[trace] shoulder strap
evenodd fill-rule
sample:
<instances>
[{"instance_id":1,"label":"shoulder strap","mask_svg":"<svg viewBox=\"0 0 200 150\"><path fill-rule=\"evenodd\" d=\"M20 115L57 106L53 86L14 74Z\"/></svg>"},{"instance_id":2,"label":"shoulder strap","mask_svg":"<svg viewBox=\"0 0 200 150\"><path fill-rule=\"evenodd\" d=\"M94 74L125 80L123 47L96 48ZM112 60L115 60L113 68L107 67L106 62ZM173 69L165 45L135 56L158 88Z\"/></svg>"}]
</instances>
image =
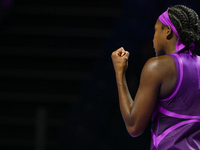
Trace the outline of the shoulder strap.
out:
<instances>
[{"instance_id":1,"label":"shoulder strap","mask_svg":"<svg viewBox=\"0 0 200 150\"><path fill-rule=\"evenodd\" d=\"M161 101L165 101L169 100L175 96L179 89L182 82L183 76L183 63L181 57L176 53L170 55L174 60L176 65L177 71L177 79L176 83L175 88L173 91L173 92L169 97L162 99L159 100Z\"/></svg>"}]
</instances>

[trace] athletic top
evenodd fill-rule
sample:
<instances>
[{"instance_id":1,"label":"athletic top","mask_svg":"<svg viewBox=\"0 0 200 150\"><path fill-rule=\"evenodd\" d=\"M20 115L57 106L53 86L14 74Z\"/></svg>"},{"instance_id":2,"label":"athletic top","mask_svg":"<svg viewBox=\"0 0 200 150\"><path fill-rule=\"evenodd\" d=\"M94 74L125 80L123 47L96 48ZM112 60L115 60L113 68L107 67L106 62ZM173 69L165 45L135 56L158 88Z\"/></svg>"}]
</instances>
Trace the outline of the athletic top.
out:
<instances>
[{"instance_id":1,"label":"athletic top","mask_svg":"<svg viewBox=\"0 0 200 150\"><path fill-rule=\"evenodd\" d=\"M177 78L175 86L170 96L164 99L158 99L156 107L152 116L152 125L151 129L152 137L150 150L200 150L200 57L194 54L192 54L187 51L180 53L176 52L176 53L169 55L174 59L176 66L177 74Z\"/></svg>"}]
</instances>

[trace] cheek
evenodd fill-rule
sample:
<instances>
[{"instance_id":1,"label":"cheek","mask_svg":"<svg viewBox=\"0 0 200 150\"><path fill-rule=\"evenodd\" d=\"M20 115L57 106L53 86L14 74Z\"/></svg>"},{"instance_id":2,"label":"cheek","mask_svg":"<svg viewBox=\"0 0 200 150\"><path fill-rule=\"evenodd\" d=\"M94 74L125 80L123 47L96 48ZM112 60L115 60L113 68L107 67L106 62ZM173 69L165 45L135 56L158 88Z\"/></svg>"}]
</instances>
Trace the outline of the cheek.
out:
<instances>
[{"instance_id":1,"label":"cheek","mask_svg":"<svg viewBox=\"0 0 200 150\"><path fill-rule=\"evenodd\" d=\"M153 41L154 47L155 49L157 47L159 43L158 44L159 40L159 37L157 33L158 32L155 32Z\"/></svg>"},{"instance_id":2,"label":"cheek","mask_svg":"<svg viewBox=\"0 0 200 150\"><path fill-rule=\"evenodd\" d=\"M157 35L155 31L153 41L155 42L157 39Z\"/></svg>"},{"instance_id":3,"label":"cheek","mask_svg":"<svg viewBox=\"0 0 200 150\"><path fill-rule=\"evenodd\" d=\"M157 43L156 37L154 36L153 43L154 49Z\"/></svg>"},{"instance_id":4,"label":"cheek","mask_svg":"<svg viewBox=\"0 0 200 150\"><path fill-rule=\"evenodd\" d=\"M155 40L153 38L153 45L155 49Z\"/></svg>"},{"instance_id":5,"label":"cheek","mask_svg":"<svg viewBox=\"0 0 200 150\"><path fill-rule=\"evenodd\" d=\"M153 39L153 45L155 42L155 33Z\"/></svg>"}]
</instances>

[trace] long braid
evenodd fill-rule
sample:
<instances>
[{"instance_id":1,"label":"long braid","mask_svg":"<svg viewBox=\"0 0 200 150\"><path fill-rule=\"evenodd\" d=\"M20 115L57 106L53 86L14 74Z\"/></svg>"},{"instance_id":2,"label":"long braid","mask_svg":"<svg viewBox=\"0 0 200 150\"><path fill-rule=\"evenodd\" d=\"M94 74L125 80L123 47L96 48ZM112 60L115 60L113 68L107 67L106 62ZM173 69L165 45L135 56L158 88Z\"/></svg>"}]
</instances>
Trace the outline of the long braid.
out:
<instances>
[{"instance_id":1,"label":"long braid","mask_svg":"<svg viewBox=\"0 0 200 150\"><path fill-rule=\"evenodd\" d=\"M191 43L195 43L197 48L198 46L199 48L200 38L200 34L199 36L200 29L199 18L196 12L193 10L185 6L181 5L176 5L172 7L171 7L168 9L169 15L171 21L174 25L176 28L179 34L181 42L185 44L188 49Z\"/></svg>"},{"instance_id":2,"label":"long braid","mask_svg":"<svg viewBox=\"0 0 200 150\"><path fill-rule=\"evenodd\" d=\"M183 11L184 11L185 14L187 14L189 20L190 28L194 30L194 33L197 29L198 31L198 24L197 23L199 19L198 16L194 10L190 9L185 6L181 5L177 5L174 7L179 8Z\"/></svg>"}]
</instances>

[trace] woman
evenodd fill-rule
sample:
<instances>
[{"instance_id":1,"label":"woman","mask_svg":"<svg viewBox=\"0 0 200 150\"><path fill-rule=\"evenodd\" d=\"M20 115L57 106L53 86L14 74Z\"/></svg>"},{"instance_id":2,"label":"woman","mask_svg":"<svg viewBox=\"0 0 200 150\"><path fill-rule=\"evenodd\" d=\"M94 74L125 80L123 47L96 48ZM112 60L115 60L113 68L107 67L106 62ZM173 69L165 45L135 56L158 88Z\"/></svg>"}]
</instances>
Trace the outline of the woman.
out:
<instances>
[{"instance_id":1,"label":"woman","mask_svg":"<svg viewBox=\"0 0 200 150\"><path fill-rule=\"evenodd\" d=\"M147 61L142 71L138 90L134 99L132 99L127 86L125 74L128 64L129 53L122 48L120 48L112 53L112 59L115 71L119 96L120 108L127 130L131 136L136 137L142 134L151 117L152 119L152 126L151 131L152 135L151 150L168 150L183 149L187 150L192 149L200 149L200 78L200 57L194 53L194 48L198 46L200 38L199 31L200 31L199 18L195 11L183 5L177 5L168 8L164 13L160 15L155 25L155 32L153 42L155 51L157 57L152 58Z\"/></svg>"}]
</instances>

